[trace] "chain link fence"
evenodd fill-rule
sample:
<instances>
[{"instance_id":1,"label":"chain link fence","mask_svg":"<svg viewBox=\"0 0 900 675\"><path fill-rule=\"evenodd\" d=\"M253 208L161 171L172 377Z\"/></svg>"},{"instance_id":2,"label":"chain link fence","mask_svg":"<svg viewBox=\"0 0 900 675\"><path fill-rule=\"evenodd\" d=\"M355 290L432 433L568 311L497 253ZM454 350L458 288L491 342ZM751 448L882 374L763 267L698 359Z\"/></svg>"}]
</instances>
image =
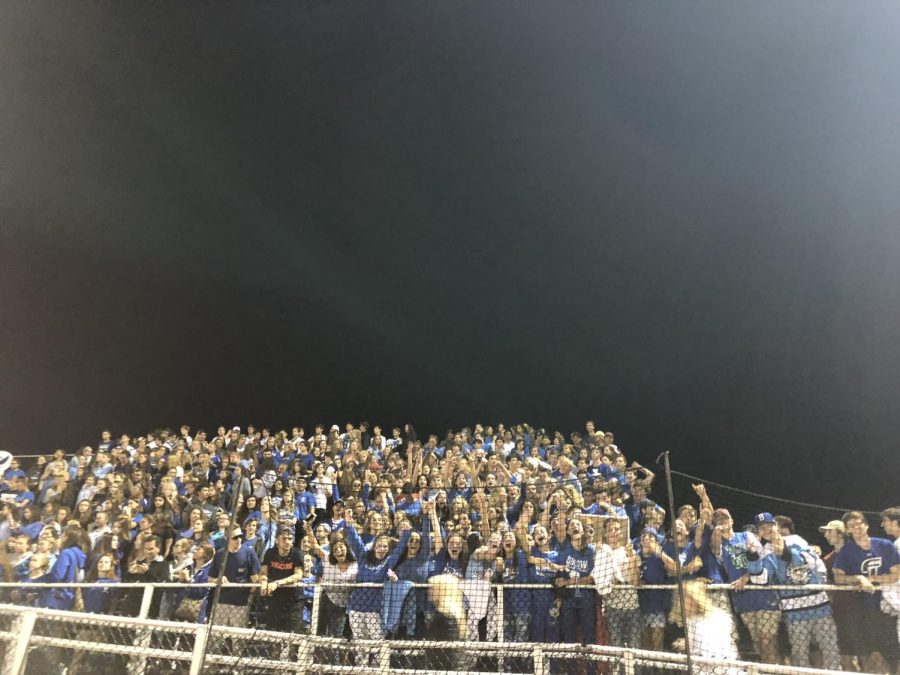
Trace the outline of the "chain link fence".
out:
<instances>
[{"instance_id":1,"label":"chain link fence","mask_svg":"<svg viewBox=\"0 0 900 675\"><path fill-rule=\"evenodd\" d=\"M0 649L4 673L127 673L131 674L244 672L361 673L555 673L651 675L667 670L722 674L841 671L844 653L832 615L820 611L839 595L864 604L868 595L844 586L807 584L801 597L795 585L753 587L738 591L727 585L687 581L683 597L676 586L615 584L600 594L595 585L499 584L440 575L426 584L391 582L384 585L314 586L306 621L296 621L296 631L272 631L267 626L282 620L280 609L251 588L251 601L245 606L218 604L211 627L204 607L194 620L153 618L151 612L167 611L162 596L187 590L177 584L103 589L126 600L113 599L106 614L53 610L9 604L0 605ZM796 621L787 620L783 600L795 598L821 612ZM342 607L328 598L349 590L348 606ZM115 613L133 607L135 592L139 594L137 617ZM773 606L754 610L743 597L755 603L769 602L774 595ZM886 658L892 645L881 645Z\"/></svg>"}]
</instances>

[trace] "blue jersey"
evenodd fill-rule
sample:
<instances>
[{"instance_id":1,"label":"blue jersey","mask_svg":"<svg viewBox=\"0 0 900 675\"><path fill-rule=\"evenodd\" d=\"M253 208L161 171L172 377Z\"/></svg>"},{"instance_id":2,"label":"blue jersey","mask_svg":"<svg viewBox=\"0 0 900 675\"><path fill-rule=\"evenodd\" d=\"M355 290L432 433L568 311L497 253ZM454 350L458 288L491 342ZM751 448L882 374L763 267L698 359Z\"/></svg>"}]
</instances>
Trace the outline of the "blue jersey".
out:
<instances>
[{"instance_id":1,"label":"blue jersey","mask_svg":"<svg viewBox=\"0 0 900 675\"><path fill-rule=\"evenodd\" d=\"M852 539L848 540L835 557L834 568L839 569L848 575L854 576L858 575L871 576L889 574L893 567L900 564L900 556L891 541L882 538L870 537L869 549L864 550ZM866 606L872 609L879 610L882 593L879 591L872 594L865 593L861 595Z\"/></svg>"},{"instance_id":2,"label":"blue jersey","mask_svg":"<svg viewBox=\"0 0 900 675\"><path fill-rule=\"evenodd\" d=\"M785 546L781 557L772 553L755 562L750 563L751 570L767 569L777 585L796 585L799 589L777 591L785 623L792 623L822 618L832 614L828 595L823 591L809 591L802 588L805 584L827 584L827 574L824 564L815 554L796 545Z\"/></svg>"},{"instance_id":3,"label":"blue jersey","mask_svg":"<svg viewBox=\"0 0 900 675\"><path fill-rule=\"evenodd\" d=\"M560 549L558 555L558 563L566 566L568 577L572 579L582 579L592 575L595 553L594 545L588 544L580 551L573 546L568 540ZM573 597L578 601L590 595L592 600L595 592L592 586L578 585L567 589L573 591Z\"/></svg>"},{"instance_id":4,"label":"blue jersey","mask_svg":"<svg viewBox=\"0 0 900 675\"><path fill-rule=\"evenodd\" d=\"M726 577L725 582L735 582L745 575L750 574L750 583L758 585L767 585L769 580L766 572L756 575L752 574L749 568L751 557L754 557L750 548L748 532L737 532L731 539L722 541L722 549L720 559ZM733 596L734 609L738 613L763 610L777 610L779 605L776 594L771 591L748 590L744 591L736 591Z\"/></svg>"}]
</instances>

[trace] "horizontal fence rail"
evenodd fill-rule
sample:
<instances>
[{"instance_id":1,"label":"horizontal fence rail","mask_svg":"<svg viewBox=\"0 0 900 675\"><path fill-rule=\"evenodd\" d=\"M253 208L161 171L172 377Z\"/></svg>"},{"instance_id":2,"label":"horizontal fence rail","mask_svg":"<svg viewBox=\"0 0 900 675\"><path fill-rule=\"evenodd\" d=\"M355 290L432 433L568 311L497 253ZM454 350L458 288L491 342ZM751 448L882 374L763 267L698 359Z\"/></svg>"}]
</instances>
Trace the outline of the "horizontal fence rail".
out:
<instances>
[{"instance_id":1,"label":"horizontal fence rail","mask_svg":"<svg viewBox=\"0 0 900 675\"><path fill-rule=\"evenodd\" d=\"M494 608L483 615L488 624L488 637L470 634L456 641L400 638L389 634L378 640L324 635L325 596L329 590L344 591L385 589L385 584L344 584L320 582L295 586L310 593L307 632L284 632L265 629L267 617L259 584L226 584L222 589L245 590L251 593L249 625L229 625L228 612L247 609L218 603L216 625L210 627L200 618L193 622L156 618L163 597L190 589L213 589L216 584L155 583L91 583L51 584L0 583L0 640L3 674L42 673L46 662L68 663L68 673L125 672L142 675L163 671L194 675L227 669L258 673L296 672L301 673L403 674L507 672L540 674L590 672L624 675L643 675L648 667L671 671L733 675L830 673L839 671L732 658L727 659L625 646L533 641L510 630L510 615L532 612L532 606L515 608L516 593L546 593L555 587L549 584L481 584L482 600ZM101 614L34 607L8 602L11 591L38 591L56 588L138 593L137 612L130 616ZM858 588L844 585L747 586L749 591L821 592L864 595ZM622 584L613 588L674 596L675 584L631 586ZM707 584L708 589L726 604L734 588L729 584ZM583 586L582 592L600 599L593 586ZM411 583L412 590L428 588L426 583ZM368 608L380 613L382 606Z\"/></svg>"}]
</instances>

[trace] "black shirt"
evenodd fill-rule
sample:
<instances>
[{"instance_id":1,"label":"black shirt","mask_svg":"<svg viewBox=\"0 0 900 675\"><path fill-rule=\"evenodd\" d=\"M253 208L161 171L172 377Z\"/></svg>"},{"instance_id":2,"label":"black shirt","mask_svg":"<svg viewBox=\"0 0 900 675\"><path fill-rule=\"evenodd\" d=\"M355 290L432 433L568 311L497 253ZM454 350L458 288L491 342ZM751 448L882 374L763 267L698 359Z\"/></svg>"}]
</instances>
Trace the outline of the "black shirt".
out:
<instances>
[{"instance_id":1,"label":"black shirt","mask_svg":"<svg viewBox=\"0 0 900 675\"><path fill-rule=\"evenodd\" d=\"M268 568L268 581L279 581L293 576L297 569L302 569L304 556L300 550L292 547L286 556L281 556L276 546L266 552L263 563ZM272 595L272 601L276 603L299 603L303 600L302 587L286 587L276 589Z\"/></svg>"}]
</instances>

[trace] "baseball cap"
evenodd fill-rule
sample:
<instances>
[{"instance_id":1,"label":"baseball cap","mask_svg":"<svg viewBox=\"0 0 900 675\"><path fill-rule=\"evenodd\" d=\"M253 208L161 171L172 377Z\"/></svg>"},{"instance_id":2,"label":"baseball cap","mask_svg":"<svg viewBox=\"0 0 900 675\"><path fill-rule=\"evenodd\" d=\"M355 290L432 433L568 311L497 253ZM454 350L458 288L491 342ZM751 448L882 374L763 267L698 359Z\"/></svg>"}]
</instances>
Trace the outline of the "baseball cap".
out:
<instances>
[{"instance_id":1,"label":"baseball cap","mask_svg":"<svg viewBox=\"0 0 900 675\"><path fill-rule=\"evenodd\" d=\"M768 512L764 512L757 515L754 519L754 523L758 526L764 524L775 524L776 520L772 514Z\"/></svg>"},{"instance_id":2,"label":"baseball cap","mask_svg":"<svg viewBox=\"0 0 900 675\"><path fill-rule=\"evenodd\" d=\"M330 431L340 431L340 429L338 425L335 424L331 426Z\"/></svg>"},{"instance_id":3,"label":"baseball cap","mask_svg":"<svg viewBox=\"0 0 900 675\"><path fill-rule=\"evenodd\" d=\"M231 531L230 537L232 538L239 537L243 537L243 532L241 528L237 526L235 526Z\"/></svg>"},{"instance_id":4,"label":"baseball cap","mask_svg":"<svg viewBox=\"0 0 900 675\"><path fill-rule=\"evenodd\" d=\"M834 530L845 534L845 526L842 520L832 520L825 525L818 528L820 532L824 532L828 530Z\"/></svg>"},{"instance_id":5,"label":"baseball cap","mask_svg":"<svg viewBox=\"0 0 900 675\"><path fill-rule=\"evenodd\" d=\"M659 533L657 529L652 527L644 527L641 531L641 535L648 534L658 538L659 537Z\"/></svg>"},{"instance_id":6,"label":"baseball cap","mask_svg":"<svg viewBox=\"0 0 900 675\"><path fill-rule=\"evenodd\" d=\"M720 517L725 517L730 518L731 516L730 512L724 508L719 508L714 510L713 515L713 520Z\"/></svg>"}]
</instances>

